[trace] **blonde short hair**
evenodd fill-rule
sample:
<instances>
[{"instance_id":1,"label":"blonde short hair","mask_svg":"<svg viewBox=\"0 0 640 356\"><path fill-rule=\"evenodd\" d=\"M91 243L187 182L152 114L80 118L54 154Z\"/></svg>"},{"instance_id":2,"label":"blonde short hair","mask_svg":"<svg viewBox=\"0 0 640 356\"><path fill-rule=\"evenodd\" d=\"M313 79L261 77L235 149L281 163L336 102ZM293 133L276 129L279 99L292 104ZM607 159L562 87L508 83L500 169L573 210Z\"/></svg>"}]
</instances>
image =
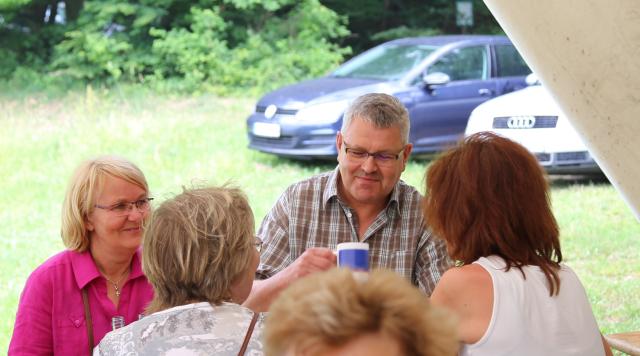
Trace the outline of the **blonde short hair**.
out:
<instances>
[{"instance_id":1,"label":"blonde short hair","mask_svg":"<svg viewBox=\"0 0 640 356\"><path fill-rule=\"evenodd\" d=\"M458 348L455 328L448 314L430 304L428 298L403 278L391 271L382 270L372 271L366 279L356 278L351 271L344 269L333 269L327 272L317 273L299 280L281 294L271 307L267 319L265 333L265 350L267 356L282 355L292 351L296 354L314 355L324 352L329 348L340 347L364 334L380 332L398 341L406 355L454 355Z\"/></svg>"},{"instance_id":2,"label":"blonde short hair","mask_svg":"<svg viewBox=\"0 0 640 356\"><path fill-rule=\"evenodd\" d=\"M88 231L86 227L86 218L93 212L96 199L102 189L106 175L120 178L141 188L148 193L148 185L145 177L141 170L133 163L123 158L115 156L103 156L92 159L86 160L77 167L69 182L62 207L62 215L61 236L66 247L70 250L81 252L86 251L89 246Z\"/></svg>"},{"instance_id":3,"label":"blonde short hair","mask_svg":"<svg viewBox=\"0 0 640 356\"><path fill-rule=\"evenodd\" d=\"M189 303L206 301L215 304L231 300L230 286L246 269L254 252L254 217L245 195L240 189L223 186L217 187L186 189L180 194L164 202L153 212L143 237L143 270L154 289L155 296L146 312L151 313Z\"/></svg>"}]
</instances>

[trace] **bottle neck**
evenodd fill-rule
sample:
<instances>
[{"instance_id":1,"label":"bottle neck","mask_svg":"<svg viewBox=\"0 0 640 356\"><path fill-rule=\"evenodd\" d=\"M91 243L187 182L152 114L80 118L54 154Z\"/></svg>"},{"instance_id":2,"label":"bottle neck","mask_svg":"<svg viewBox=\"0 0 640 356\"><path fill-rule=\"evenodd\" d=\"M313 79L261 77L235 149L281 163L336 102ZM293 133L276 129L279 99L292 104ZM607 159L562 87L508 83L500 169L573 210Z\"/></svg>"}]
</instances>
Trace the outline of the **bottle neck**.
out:
<instances>
[{"instance_id":1,"label":"bottle neck","mask_svg":"<svg viewBox=\"0 0 640 356\"><path fill-rule=\"evenodd\" d=\"M112 326L112 330L115 330L121 328L125 326L125 321L123 316L113 316L111 322Z\"/></svg>"}]
</instances>

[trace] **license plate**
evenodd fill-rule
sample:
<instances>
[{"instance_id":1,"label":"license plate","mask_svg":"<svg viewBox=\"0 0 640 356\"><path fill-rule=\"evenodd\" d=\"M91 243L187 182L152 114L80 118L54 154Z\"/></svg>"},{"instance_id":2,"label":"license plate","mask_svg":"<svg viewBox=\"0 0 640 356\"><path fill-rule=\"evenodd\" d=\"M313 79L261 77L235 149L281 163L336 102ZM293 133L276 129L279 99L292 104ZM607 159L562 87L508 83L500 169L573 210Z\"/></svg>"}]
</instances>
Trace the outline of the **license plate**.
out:
<instances>
[{"instance_id":1,"label":"license plate","mask_svg":"<svg viewBox=\"0 0 640 356\"><path fill-rule=\"evenodd\" d=\"M253 124L253 134L257 136L273 138L279 138L281 133L281 129L279 124L257 122Z\"/></svg>"}]
</instances>

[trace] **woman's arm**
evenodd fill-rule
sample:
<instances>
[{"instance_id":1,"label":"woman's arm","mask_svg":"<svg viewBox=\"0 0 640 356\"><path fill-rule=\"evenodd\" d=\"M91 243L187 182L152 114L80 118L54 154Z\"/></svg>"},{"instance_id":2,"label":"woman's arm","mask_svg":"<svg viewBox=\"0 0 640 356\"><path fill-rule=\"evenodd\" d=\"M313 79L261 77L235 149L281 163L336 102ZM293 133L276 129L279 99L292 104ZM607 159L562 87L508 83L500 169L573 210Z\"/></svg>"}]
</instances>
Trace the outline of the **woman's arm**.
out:
<instances>
[{"instance_id":1,"label":"woman's arm","mask_svg":"<svg viewBox=\"0 0 640 356\"><path fill-rule=\"evenodd\" d=\"M8 355L53 355L52 310L52 302L51 283L49 278L37 269L28 279L22 292L15 321L13 335L9 346Z\"/></svg>"}]
</instances>

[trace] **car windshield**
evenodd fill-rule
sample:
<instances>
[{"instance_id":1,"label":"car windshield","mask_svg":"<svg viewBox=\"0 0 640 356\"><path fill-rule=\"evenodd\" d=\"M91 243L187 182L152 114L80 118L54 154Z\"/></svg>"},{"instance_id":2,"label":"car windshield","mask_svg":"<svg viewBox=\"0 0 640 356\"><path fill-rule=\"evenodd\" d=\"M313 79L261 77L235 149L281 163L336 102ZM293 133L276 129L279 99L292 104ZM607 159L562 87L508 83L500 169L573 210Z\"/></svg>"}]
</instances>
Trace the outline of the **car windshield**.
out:
<instances>
[{"instance_id":1,"label":"car windshield","mask_svg":"<svg viewBox=\"0 0 640 356\"><path fill-rule=\"evenodd\" d=\"M340 67L331 74L335 77L342 77L372 79L387 80L399 80L404 76L413 68L423 61L426 57L437 49L437 47L425 45L387 45L374 48L354 58Z\"/></svg>"}]
</instances>

